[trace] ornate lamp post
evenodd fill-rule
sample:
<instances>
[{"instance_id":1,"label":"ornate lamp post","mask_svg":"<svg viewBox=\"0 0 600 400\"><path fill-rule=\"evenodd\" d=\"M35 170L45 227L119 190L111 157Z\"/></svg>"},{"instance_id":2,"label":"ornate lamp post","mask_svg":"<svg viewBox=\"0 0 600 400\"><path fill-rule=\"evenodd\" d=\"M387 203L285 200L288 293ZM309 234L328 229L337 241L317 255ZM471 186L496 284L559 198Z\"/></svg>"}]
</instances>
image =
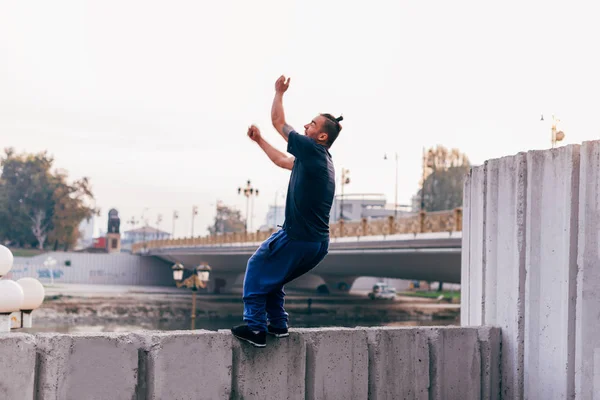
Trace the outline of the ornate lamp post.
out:
<instances>
[{"instance_id":1,"label":"ornate lamp post","mask_svg":"<svg viewBox=\"0 0 600 400\"><path fill-rule=\"evenodd\" d=\"M191 329L195 330L196 308L196 292L201 288L206 288L209 279L211 268L208 264L202 264L194 268L192 275L184 280L183 279L184 266L180 263L178 263L172 266L173 273L173 277L178 288L185 287L192 290L192 300L191 323Z\"/></svg>"}]
</instances>

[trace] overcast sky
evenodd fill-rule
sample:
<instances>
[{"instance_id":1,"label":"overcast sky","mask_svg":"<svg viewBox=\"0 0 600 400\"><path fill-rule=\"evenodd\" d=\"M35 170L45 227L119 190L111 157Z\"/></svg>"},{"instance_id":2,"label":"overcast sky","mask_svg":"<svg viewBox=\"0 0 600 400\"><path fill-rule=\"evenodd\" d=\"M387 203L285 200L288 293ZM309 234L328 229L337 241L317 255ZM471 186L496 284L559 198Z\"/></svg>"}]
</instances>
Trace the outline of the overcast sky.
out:
<instances>
[{"instance_id":1,"label":"overcast sky","mask_svg":"<svg viewBox=\"0 0 600 400\"><path fill-rule=\"evenodd\" d=\"M600 31L598 7L577 2L507 1L494 4L478 1L276 1L54 1L0 1L0 146L29 152L48 151L72 178L90 177L102 216L98 222L104 230L109 208L119 209L124 230L132 227L125 221L144 212L153 226L159 213L163 215L161 228L170 232L173 209L180 213L175 236L190 235L192 205L200 207L194 232L205 233L218 199L246 211L244 198L236 192L249 178L260 193L255 202L253 228L263 224L268 205L274 202L276 191L285 192L290 172L276 168L246 135L247 125L257 123L267 140L283 151L286 145L270 125L270 110L276 77L283 74L292 78L284 103L287 121L298 130L320 112L344 115L343 131L331 150L338 175L342 167L350 169L352 181L345 192L383 193L393 203L395 164L382 158L384 153L400 155L399 201L407 204L419 186L422 146L442 145L461 149L475 163L523 151L550 147L550 115L556 113L566 134L565 145L600 138L600 58L597 54Z\"/></svg>"}]
</instances>

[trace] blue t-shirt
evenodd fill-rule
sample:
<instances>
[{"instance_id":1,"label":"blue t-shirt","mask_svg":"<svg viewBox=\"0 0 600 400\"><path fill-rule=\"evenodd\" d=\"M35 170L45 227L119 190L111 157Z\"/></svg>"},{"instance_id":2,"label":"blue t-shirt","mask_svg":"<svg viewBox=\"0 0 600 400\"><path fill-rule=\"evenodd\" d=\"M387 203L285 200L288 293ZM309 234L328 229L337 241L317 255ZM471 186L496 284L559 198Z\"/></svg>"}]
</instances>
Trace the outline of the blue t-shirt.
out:
<instances>
[{"instance_id":1,"label":"blue t-shirt","mask_svg":"<svg viewBox=\"0 0 600 400\"><path fill-rule=\"evenodd\" d=\"M331 155L327 149L307 136L291 131L289 135L287 151L295 157L288 188L286 201L284 229L290 238L298 240L319 242L329 239L329 218L335 192L335 173Z\"/></svg>"}]
</instances>

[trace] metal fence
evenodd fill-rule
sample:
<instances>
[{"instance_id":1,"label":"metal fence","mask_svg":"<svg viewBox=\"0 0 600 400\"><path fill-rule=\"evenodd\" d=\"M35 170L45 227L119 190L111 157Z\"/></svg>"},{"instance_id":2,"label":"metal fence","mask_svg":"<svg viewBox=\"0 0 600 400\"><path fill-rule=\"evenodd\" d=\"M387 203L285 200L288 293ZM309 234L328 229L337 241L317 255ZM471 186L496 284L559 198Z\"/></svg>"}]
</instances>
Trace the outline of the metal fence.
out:
<instances>
[{"instance_id":1,"label":"metal fence","mask_svg":"<svg viewBox=\"0 0 600 400\"><path fill-rule=\"evenodd\" d=\"M383 236L396 234L462 231L462 207L452 210L433 212L422 212L414 213L395 218L391 216L385 219L368 220L364 218L360 221L345 222L341 221L330 225L331 237L356 237L378 235ZM132 246L132 253L138 253L143 252L149 249L169 247L215 245L229 243L251 243L264 241L273 233L274 229L266 231L248 232L239 232L188 238L161 240L155 240L137 243Z\"/></svg>"}]
</instances>

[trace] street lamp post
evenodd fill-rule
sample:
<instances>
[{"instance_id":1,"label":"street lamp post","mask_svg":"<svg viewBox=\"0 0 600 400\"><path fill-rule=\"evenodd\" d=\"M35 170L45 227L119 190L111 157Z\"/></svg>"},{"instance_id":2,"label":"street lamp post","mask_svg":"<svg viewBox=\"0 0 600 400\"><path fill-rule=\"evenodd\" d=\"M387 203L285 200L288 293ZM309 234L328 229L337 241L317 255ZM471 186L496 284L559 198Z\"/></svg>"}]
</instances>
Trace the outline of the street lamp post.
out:
<instances>
[{"instance_id":1,"label":"street lamp post","mask_svg":"<svg viewBox=\"0 0 600 400\"><path fill-rule=\"evenodd\" d=\"M397 219L398 196L398 154L399 153L395 152L395 164L396 168L395 175L395 194L394 213L394 218ZM387 154L384 154L384 160L387 160Z\"/></svg>"},{"instance_id":2,"label":"street lamp post","mask_svg":"<svg viewBox=\"0 0 600 400\"><path fill-rule=\"evenodd\" d=\"M246 198L246 214L245 229L246 233L248 232L248 228L249 208L249 201L251 196L258 196L259 192L259 190L253 187L252 188L251 182L252 181L248 180L247 181L246 187L239 187L238 190L238 194L243 194Z\"/></svg>"},{"instance_id":3,"label":"street lamp post","mask_svg":"<svg viewBox=\"0 0 600 400\"><path fill-rule=\"evenodd\" d=\"M156 221L157 226L156 239L158 240L160 239L159 235L160 229L160 225L162 221L162 214L158 214L157 219L157 223Z\"/></svg>"},{"instance_id":4,"label":"street lamp post","mask_svg":"<svg viewBox=\"0 0 600 400\"><path fill-rule=\"evenodd\" d=\"M175 222L179 217L178 213L175 209L173 212L172 231L172 237L170 238L174 239L175 235Z\"/></svg>"},{"instance_id":5,"label":"street lamp post","mask_svg":"<svg viewBox=\"0 0 600 400\"><path fill-rule=\"evenodd\" d=\"M194 236L194 224L195 216L198 215L198 208L197 206L193 206L192 213L192 217L191 234L192 239Z\"/></svg>"},{"instance_id":6,"label":"street lamp post","mask_svg":"<svg viewBox=\"0 0 600 400\"><path fill-rule=\"evenodd\" d=\"M344 186L350 183L350 179L349 175L350 171L348 169L342 168L341 189L340 215L339 219L343 221L343 212L344 192Z\"/></svg>"},{"instance_id":7,"label":"street lamp post","mask_svg":"<svg viewBox=\"0 0 600 400\"><path fill-rule=\"evenodd\" d=\"M194 268L192 275L184 280L183 279L183 272L185 268L182 264L178 263L172 266L173 273L173 277L178 288L185 287L192 290L192 300L191 323L191 329L195 330L196 310L196 292L201 288L206 288L209 279L211 268L208 264L202 264Z\"/></svg>"}]
</instances>

